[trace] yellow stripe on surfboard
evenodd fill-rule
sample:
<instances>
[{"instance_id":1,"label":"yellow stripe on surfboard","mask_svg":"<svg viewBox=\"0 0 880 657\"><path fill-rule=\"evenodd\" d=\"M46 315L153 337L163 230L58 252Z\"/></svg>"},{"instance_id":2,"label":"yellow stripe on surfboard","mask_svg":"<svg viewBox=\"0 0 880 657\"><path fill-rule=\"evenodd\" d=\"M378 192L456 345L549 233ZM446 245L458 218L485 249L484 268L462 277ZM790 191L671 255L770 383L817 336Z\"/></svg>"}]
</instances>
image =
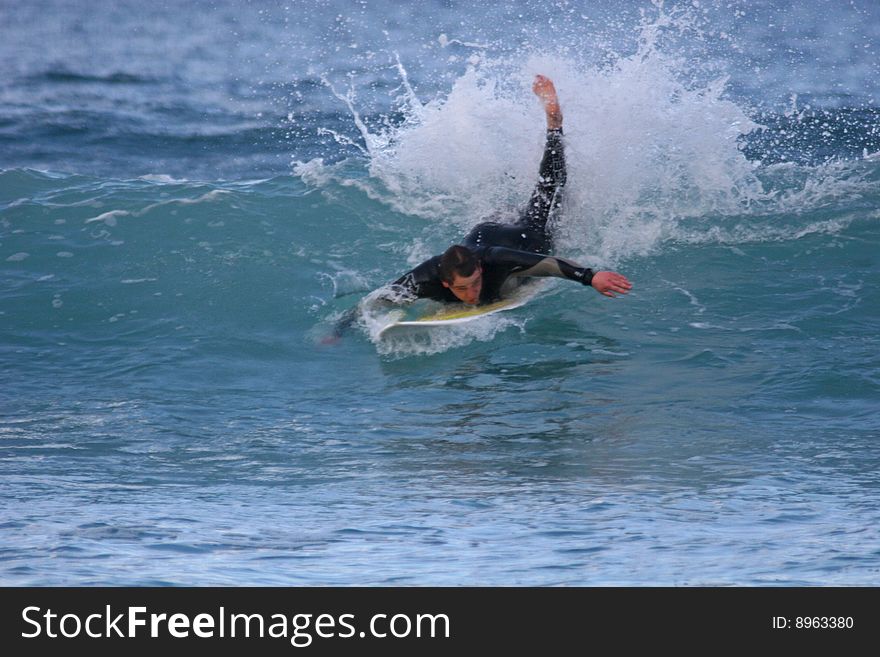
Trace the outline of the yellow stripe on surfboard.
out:
<instances>
[{"instance_id":1,"label":"yellow stripe on surfboard","mask_svg":"<svg viewBox=\"0 0 880 657\"><path fill-rule=\"evenodd\" d=\"M459 319L477 316L495 311L516 303L519 300L514 300L508 299L481 306L470 307L465 309L442 310L436 313L418 318L413 321L441 321Z\"/></svg>"}]
</instances>

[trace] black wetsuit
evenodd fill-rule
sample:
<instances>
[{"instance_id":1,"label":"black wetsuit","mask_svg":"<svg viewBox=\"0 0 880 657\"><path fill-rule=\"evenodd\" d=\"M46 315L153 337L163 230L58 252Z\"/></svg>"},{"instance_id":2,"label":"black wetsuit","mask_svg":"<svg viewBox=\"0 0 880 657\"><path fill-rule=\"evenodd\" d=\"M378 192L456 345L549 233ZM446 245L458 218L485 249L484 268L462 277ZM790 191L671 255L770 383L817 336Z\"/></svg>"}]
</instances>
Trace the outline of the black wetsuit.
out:
<instances>
[{"instance_id":1,"label":"black wetsuit","mask_svg":"<svg viewBox=\"0 0 880 657\"><path fill-rule=\"evenodd\" d=\"M460 243L474 252L481 262L483 276L479 303L488 303L501 297L503 284L511 277L542 276L558 276L590 284L593 272L568 261L548 255L553 249L552 225L548 228L561 201L561 193L566 180L566 170L561 128L547 131L546 144L539 172L539 181L525 209L513 223L482 222L473 228ZM391 287L397 297L426 298L447 302L460 301L442 282L439 271L441 256L435 256L422 263L392 283Z\"/></svg>"}]
</instances>

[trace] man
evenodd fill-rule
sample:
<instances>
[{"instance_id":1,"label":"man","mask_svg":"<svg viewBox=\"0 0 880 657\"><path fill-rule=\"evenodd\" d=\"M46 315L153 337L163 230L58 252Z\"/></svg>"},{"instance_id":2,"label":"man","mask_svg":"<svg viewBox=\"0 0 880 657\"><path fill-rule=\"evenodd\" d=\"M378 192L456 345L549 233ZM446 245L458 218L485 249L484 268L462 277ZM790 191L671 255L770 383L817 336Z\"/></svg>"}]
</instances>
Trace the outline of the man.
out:
<instances>
[{"instance_id":1,"label":"man","mask_svg":"<svg viewBox=\"0 0 880 657\"><path fill-rule=\"evenodd\" d=\"M633 286L623 275L608 271L595 272L568 260L548 255L553 248L553 237L547 225L560 203L562 189L566 181L566 173L562 135L562 114L554 85L548 77L537 75L533 84L533 91L543 104L547 123L547 137L537 185L525 209L514 223L506 224L484 222L479 224L462 240L462 244L450 247L443 255L430 258L396 280L383 297L399 301L426 298L447 302L461 301L472 306L496 301L527 277L540 276L557 276L590 285L603 295L614 297L615 293L626 294Z\"/></svg>"}]
</instances>

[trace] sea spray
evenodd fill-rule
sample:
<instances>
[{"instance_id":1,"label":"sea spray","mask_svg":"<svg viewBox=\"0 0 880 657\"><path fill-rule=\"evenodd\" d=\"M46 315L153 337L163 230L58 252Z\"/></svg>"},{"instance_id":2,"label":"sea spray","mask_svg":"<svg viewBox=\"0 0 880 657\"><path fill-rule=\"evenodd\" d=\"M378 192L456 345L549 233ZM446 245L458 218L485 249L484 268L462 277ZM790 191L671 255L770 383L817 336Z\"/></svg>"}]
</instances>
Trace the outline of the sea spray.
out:
<instances>
[{"instance_id":1,"label":"sea spray","mask_svg":"<svg viewBox=\"0 0 880 657\"><path fill-rule=\"evenodd\" d=\"M404 92L396 97L396 111L404 118L396 123L386 119L372 132L357 111L353 87L343 94L326 82L332 93L347 106L361 134L367 176L353 176L345 165L326 166L321 159L295 165L295 172L314 186L334 182L357 187L401 213L430 221L452 241L483 219L516 214L532 190L543 145L543 113L529 90L535 74L544 73L555 81L564 112L569 176L563 215L556 228L558 249L588 261L592 266L617 267L629 258L652 253L665 242L682 238L682 220L694 231L712 234L712 223L725 216L746 217L815 208L837 197L857 194L865 186L851 166L834 163L805 167L798 164L799 185L774 185L781 176L791 181L791 174L780 173L743 153L749 137L764 130L750 115L750 107L727 97L728 78L716 62L684 57L691 42L705 39L693 11L669 10L656 1L653 12L642 15L635 51L625 55L609 49L602 56L580 57L570 48L526 51L496 56L490 51L479 51L444 96L421 103L409 84L404 63L395 63ZM349 139L336 133L340 145Z\"/></svg>"},{"instance_id":2,"label":"sea spray","mask_svg":"<svg viewBox=\"0 0 880 657\"><path fill-rule=\"evenodd\" d=\"M637 51L625 57L610 53L598 64L555 52L530 51L496 58L484 51L453 84L447 95L421 104L409 88L398 99L403 122L370 132L354 107L355 90L343 94L327 85L346 104L363 137L368 179L347 180L400 211L450 227L450 239L490 215L514 214L527 198L534 183L543 144L543 113L529 90L535 74L543 73L555 80L565 115L567 159L570 173L563 219L557 229L561 248L600 263L613 264L633 255L650 252L680 217L739 212L764 194L753 165L740 151L738 138L757 128L742 108L724 98L725 78L713 79L698 87L680 59L662 52L658 45L658 33L675 22L663 13L656 23L644 24ZM319 181L316 170L328 175L321 162L297 163L296 172L311 182ZM397 64L405 82L404 64Z\"/></svg>"}]
</instances>

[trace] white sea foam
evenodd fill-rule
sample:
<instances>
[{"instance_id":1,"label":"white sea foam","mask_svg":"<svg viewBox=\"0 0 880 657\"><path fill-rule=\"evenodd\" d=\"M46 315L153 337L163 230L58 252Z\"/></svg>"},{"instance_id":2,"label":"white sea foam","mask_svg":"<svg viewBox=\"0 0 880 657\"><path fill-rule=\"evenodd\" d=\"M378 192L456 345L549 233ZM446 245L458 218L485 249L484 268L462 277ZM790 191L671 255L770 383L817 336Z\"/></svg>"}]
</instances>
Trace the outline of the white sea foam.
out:
<instances>
[{"instance_id":1,"label":"white sea foam","mask_svg":"<svg viewBox=\"0 0 880 657\"><path fill-rule=\"evenodd\" d=\"M149 174L140 176L140 179L150 182L173 184L185 183L189 181L184 179L175 178L166 174Z\"/></svg>"},{"instance_id":2,"label":"white sea foam","mask_svg":"<svg viewBox=\"0 0 880 657\"><path fill-rule=\"evenodd\" d=\"M222 195L231 193L229 191L217 189L206 193L194 198L179 198L166 200L151 204L137 211L119 210L113 210L85 220L86 224L102 222L106 225L112 227L117 225L117 218L126 216L139 217L143 216L147 213L156 208L168 205L190 205L214 201Z\"/></svg>"},{"instance_id":3,"label":"white sea foam","mask_svg":"<svg viewBox=\"0 0 880 657\"><path fill-rule=\"evenodd\" d=\"M131 212L124 210L113 210L101 214L95 217L90 218L85 221L86 224L92 223L103 222L108 226L117 226L117 217L129 216L133 214Z\"/></svg>"},{"instance_id":4,"label":"white sea foam","mask_svg":"<svg viewBox=\"0 0 880 657\"><path fill-rule=\"evenodd\" d=\"M837 234L844 230L856 219L856 214L829 220L821 220L799 225L764 223L742 221L733 226L728 227L713 225L700 228L675 226L669 229L669 237L682 243L695 244L741 245L750 243L781 242L793 241L815 234Z\"/></svg>"},{"instance_id":5,"label":"white sea foam","mask_svg":"<svg viewBox=\"0 0 880 657\"><path fill-rule=\"evenodd\" d=\"M332 274L323 272L318 275L322 281L326 281L332 288L332 297L336 298L359 292L362 293L370 289L369 284L361 274L353 270L330 263L329 264L338 270Z\"/></svg>"}]
</instances>

